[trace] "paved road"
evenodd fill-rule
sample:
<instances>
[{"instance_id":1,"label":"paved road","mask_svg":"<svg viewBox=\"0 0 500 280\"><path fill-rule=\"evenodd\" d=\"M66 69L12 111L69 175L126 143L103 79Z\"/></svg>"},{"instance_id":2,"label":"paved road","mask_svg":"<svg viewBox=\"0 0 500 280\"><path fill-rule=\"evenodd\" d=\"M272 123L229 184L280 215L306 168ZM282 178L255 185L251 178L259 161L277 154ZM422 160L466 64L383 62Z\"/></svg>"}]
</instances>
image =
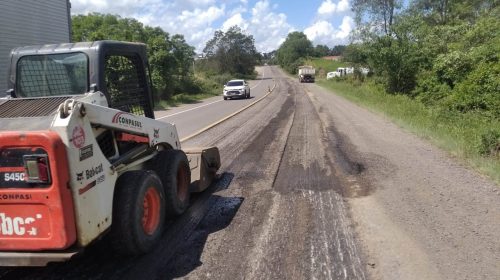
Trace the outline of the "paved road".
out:
<instances>
[{"instance_id":1,"label":"paved road","mask_svg":"<svg viewBox=\"0 0 500 280\"><path fill-rule=\"evenodd\" d=\"M184 146L219 146L222 163L217 182L206 191L193 196L189 210L176 220L170 221L163 238L154 251L147 255L131 258L119 258L110 251L106 239L91 246L82 254L68 262L41 268L0 269L0 279L168 279L175 278L198 279L500 279L500 188L492 182L467 168L435 147L402 130L385 119L326 91L314 84L299 84L274 67L267 67L264 72L276 82L276 89L264 99L248 109L205 132L184 142ZM184 136L220 118L219 116L202 123L211 113L200 114L199 124L184 132ZM226 109L237 110L231 105L240 103L220 101L215 111ZM212 104L199 108L206 111Z\"/></svg>"},{"instance_id":2,"label":"paved road","mask_svg":"<svg viewBox=\"0 0 500 280\"><path fill-rule=\"evenodd\" d=\"M174 107L167 110L155 111L155 115L156 119L176 124L179 136L182 139L234 113L259 99L267 93L269 89L273 88L274 84L269 67L257 67L258 76L256 80L248 81L251 89L251 99L239 99L223 100L222 95L206 99L198 103Z\"/></svg>"}]
</instances>

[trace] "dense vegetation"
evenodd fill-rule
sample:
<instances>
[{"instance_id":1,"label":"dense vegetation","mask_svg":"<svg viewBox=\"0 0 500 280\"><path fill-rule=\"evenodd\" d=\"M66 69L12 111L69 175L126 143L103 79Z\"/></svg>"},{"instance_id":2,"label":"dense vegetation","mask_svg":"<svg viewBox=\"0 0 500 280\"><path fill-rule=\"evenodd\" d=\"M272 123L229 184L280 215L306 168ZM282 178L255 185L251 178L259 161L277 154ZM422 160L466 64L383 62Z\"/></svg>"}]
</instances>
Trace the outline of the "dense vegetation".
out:
<instances>
[{"instance_id":1,"label":"dense vegetation","mask_svg":"<svg viewBox=\"0 0 500 280\"><path fill-rule=\"evenodd\" d=\"M410 7L396 15L391 15L392 21L388 21L381 30L374 29L375 22L359 22L361 27L358 36L364 43L351 46L349 60L368 65L384 85L388 93L399 93L416 97L423 102L430 105L440 104L463 112L476 111L484 113L494 118L500 118L500 106L498 94L500 83L499 77L500 35L500 15L498 7L494 7L494 1L465 0L459 1L439 1L415 0ZM367 8L358 0L358 6L354 6L360 19L364 13L372 14L374 18L379 19L378 11L383 9ZM392 11L397 9L397 1L393 1L395 6Z\"/></svg>"},{"instance_id":2,"label":"dense vegetation","mask_svg":"<svg viewBox=\"0 0 500 280\"><path fill-rule=\"evenodd\" d=\"M368 67L372 73L367 77L358 74L323 83L351 99L384 112L402 125L434 141L454 154L466 159L500 181L500 101L500 1L472 0L446 0L380 1L354 0L351 5L355 13L358 28L352 35L352 42L343 52L345 65ZM299 64L308 63L330 70L333 63L311 58L310 45L304 35L290 34L278 51L278 63L292 74L296 70L292 68ZM298 45L302 45L305 52L301 53L293 49Z\"/></svg>"},{"instance_id":3,"label":"dense vegetation","mask_svg":"<svg viewBox=\"0 0 500 280\"><path fill-rule=\"evenodd\" d=\"M155 28L146 26L134 19L126 18L120 18L119 16L98 14L90 14L88 15L77 15L72 17L72 36L73 41L115 40L135 42L142 42L148 44L148 54L151 70L151 75L154 86L154 90L156 99L167 99L177 93L197 93L201 91L201 84L195 80L192 71L192 67L194 56L194 48L188 45L181 34L172 36L158 27Z\"/></svg>"},{"instance_id":4,"label":"dense vegetation","mask_svg":"<svg viewBox=\"0 0 500 280\"><path fill-rule=\"evenodd\" d=\"M234 78L251 79L256 78L255 66L261 62L261 55L257 51L255 47L255 41L252 35L244 34L242 30L237 26L233 26L225 32L221 31L216 31L213 38L207 42L201 58L197 62L197 69L201 71L214 82L221 86L229 80Z\"/></svg>"},{"instance_id":5,"label":"dense vegetation","mask_svg":"<svg viewBox=\"0 0 500 280\"><path fill-rule=\"evenodd\" d=\"M342 45L334 46L331 50L328 46L322 45L318 45L314 47L311 42L303 32L293 32L288 34L286 40L282 43L277 51L269 54L264 54L264 57L271 56L275 58L270 63L276 63L290 73L296 73L299 65L304 65L305 59L311 57L337 56L342 54L346 47Z\"/></svg>"},{"instance_id":6,"label":"dense vegetation","mask_svg":"<svg viewBox=\"0 0 500 280\"><path fill-rule=\"evenodd\" d=\"M158 27L145 26L137 20L106 14L106 15L94 13L87 15L77 15L72 17L72 38L74 42L101 40L114 40L146 43L147 47L155 100L168 101L162 104L169 105L193 101L195 99L221 93L223 83L236 76L241 77L254 76L254 66L259 62L259 55L255 49L253 36L242 34L240 29L236 27L231 28L226 32L219 31L215 32L214 38L206 44L204 57L195 61L195 54L194 47L188 45L182 35L171 35Z\"/></svg>"},{"instance_id":7,"label":"dense vegetation","mask_svg":"<svg viewBox=\"0 0 500 280\"><path fill-rule=\"evenodd\" d=\"M372 1L358 0L353 2L353 9L356 13L359 28L356 37L362 43L350 45L346 53L346 59L355 63L368 66L374 74L374 84L382 86L388 94L405 95L421 103L427 108L438 112L441 119L456 115L477 120L477 124L488 123L490 127L477 136L477 151L485 155L500 157L500 12L499 1L471 0L450 1L446 0L433 1L425 0L413 0L406 9L401 9L401 1Z\"/></svg>"}]
</instances>

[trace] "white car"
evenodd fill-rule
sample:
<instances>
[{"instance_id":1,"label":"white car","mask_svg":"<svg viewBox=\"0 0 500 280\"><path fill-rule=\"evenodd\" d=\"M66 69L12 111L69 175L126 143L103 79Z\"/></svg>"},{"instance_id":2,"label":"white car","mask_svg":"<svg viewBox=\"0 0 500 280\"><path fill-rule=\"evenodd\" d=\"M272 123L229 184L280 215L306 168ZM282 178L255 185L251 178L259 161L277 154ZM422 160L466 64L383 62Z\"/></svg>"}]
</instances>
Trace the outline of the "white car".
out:
<instances>
[{"instance_id":1,"label":"white car","mask_svg":"<svg viewBox=\"0 0 500 280\"><path fill-rule=\"evenodd\" d=\"M250 98L250 88L246 81L242 80L231 80L224 85L223 94L223 99L225 100L233 98Z\"/></svg>"}]
</instances>

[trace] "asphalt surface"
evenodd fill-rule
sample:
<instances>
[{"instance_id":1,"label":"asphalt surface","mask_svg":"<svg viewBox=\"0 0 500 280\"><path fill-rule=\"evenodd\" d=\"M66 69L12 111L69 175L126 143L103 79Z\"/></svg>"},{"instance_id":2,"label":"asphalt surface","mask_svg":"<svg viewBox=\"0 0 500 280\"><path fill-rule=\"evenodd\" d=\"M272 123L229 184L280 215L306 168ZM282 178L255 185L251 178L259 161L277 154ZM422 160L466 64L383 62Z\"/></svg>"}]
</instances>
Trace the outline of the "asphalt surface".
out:
<instances>
[{"instance_id":1,"label":"asphalt surface","mask_svg":"<svg viewBox=\"0 0 500 280\"><path fill-rule=\"evenodd\" d=\"M197 103L173 107L166 110L155 111L155 118L159 120L175 124L180 138L189 136L253 103L268 93L269 90L273 88L274 82L269 67L258 67L257 69L259 74L256 80L252 80L248 81L250 88L250 93L251 97L248 99L235 99L223 100L222 95L206 99Z\"/></svg>"},{"instance_id":2,"label":"asphalt surface","mask_svg":"<svg viewBox=\"0 0 500 280\"><path fill-rule=\"evenodd\" d=\"M185 214L168 224L166 232L155 250L147 255L126 259L115 256L105 240L98 242L70 261L41 268L0 268L0 279L170 279L175 278L198 279L500 279L500 187L464 166L435 147L402 130L382 117L357 106L312 84L300 84L274 67L259 69L266 79L251 82L253 96L263 96L272 85L277 85L271 94L249 108L206 131L182 143L183 147L216 145L220 149L222 165L216 182L206 191L192 197L191 206ZM222 96L212 100L157 113L157 117L166 116L165 120L176 122L182 139L257 100L222 101ZM180 130L183 121L189 122L190 127Z\"/></svg>"}]
</instances>

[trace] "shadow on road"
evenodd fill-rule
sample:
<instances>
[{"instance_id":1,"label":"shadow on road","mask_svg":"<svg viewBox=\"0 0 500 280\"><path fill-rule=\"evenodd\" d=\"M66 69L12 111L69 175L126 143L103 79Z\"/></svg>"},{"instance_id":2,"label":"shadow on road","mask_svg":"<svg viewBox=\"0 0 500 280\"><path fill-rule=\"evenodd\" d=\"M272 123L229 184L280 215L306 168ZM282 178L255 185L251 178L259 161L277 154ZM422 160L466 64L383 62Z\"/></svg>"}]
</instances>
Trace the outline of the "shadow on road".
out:
<instances>
[{"instance_id":1,"label":"shadow on road","mask_svg":"<svg viewBox=\"0 0 500 280\"><path fill-rule=\"evenodd\" d=\"M86 248L85 251L65 263L52 263L45 267L0 268L0 279L123 279L168 279L185 275L201 264L200 258L209 235L228 226L237 212L244 198L239 197L223 197L213 193L228 188L234 176L232 173L223 173L218 178L206 191L198 194L193 194L190 208L181 216L175 220L168 222L162 239L153 251L145 255L133 257L121 257L114 254L106 237Z\"/></svg>"},{"instance_id":2,"label":"shadow on road","mask_svg":"<svg viewBox=\"0 0 500 280\"><path fill-rule=\"evenodd\" d=\"M244 199L241 197L226 197L214 196L215 203L199 225L192 233L190 237L180 244L176 254L162 272L157 275L157 279L170 279L185 276L202 264L201 258L208 236L213 233L221 230L229 226L237 212Z\"/></svg>"},{"instance_id":3,"label":"shadow on road","mask_svg":"<svg viewBox=\"0 0 500 280\"><path fill-rule=\"evenodd\" d=\"M256 97L252 95L253 96L251 96L248 98L230 98L225 101L243 101L251 99L253 99Z\"/></svg>"}]
</instances>

